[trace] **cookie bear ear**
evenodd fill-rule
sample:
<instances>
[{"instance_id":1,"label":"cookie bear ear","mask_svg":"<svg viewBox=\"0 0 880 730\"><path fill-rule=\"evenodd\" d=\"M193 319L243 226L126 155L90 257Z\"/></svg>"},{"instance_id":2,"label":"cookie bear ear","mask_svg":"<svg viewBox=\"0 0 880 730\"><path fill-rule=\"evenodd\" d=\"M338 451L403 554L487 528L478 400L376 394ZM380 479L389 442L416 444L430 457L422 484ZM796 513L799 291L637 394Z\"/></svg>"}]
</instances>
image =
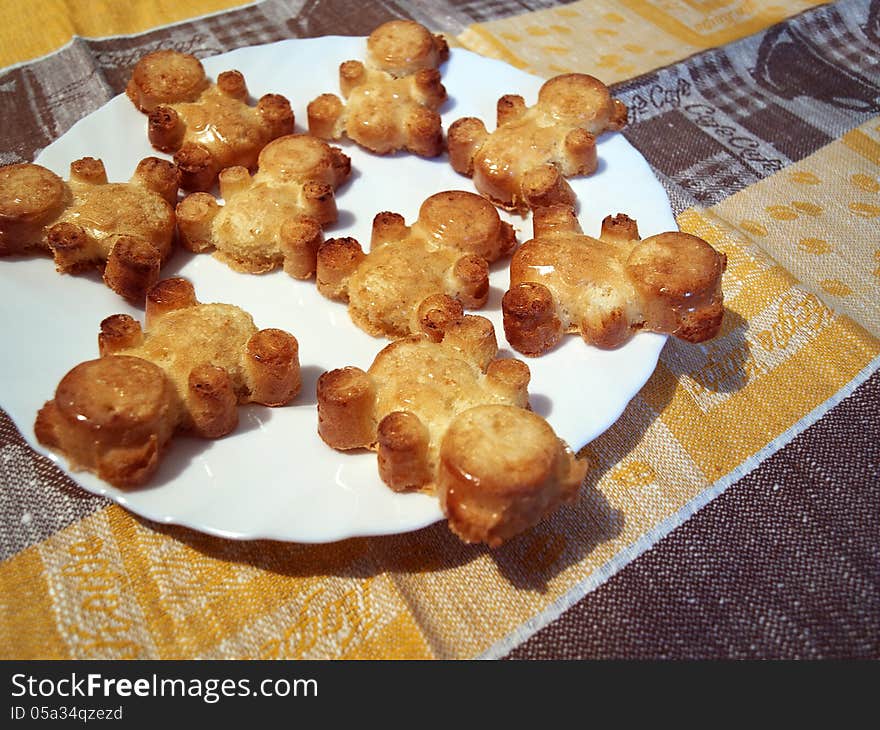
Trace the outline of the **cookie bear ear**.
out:
<instances>
[{"instance_id":1,"label":"cookie bear ear","mask_svg":"<svg viewBox=\"0 0 880 730\"><path fill-rule=\"evenodd\" d=\"M238 424L237 399L230 377L225 368L205 363L192 369L189 374L186 395L186 407L195 433L204 438L217 438L233 431Z\"/></svg>"},{"instance_id":2,"label":"cookie bear ear","mask_svg":"<svg viewBox=\"0 0 880 730\"><path fill-rule=\"evenodd\" d=\"M101 356L111 355L121 351L138 347L143 341L143 333L140 323L128 314L116 314L106 318L100 323L100 330L98 338L99 352Z\"/></svg>"},{"instance_id":3,"label":"cookie bear ear","mask_svg":"<svg viewBox=\"0 0 880 730\"><path fill-rule=\"evenodd\" d=\"M72 162L70 166L70 182L75 183L80 183L92 185L102 185L108 182L107 174L102 160L89 157L85 157Z\"/></svg>"},{"instance_id":4,"label":"cookie bear ear","mask_svg":"<svg viewBox=\"0 0 880 730\"><path fill-rule=\"evenodd\" d=\"M346 367L326 372L320 376L317 387L318 433L327 444L336 449L347 450L370 446L375 443L377 426L374 413L376 395L374 382L370 374L356 367Z\"/></svg>"},{"instance_id":5,"label":"cookie bear ear","mask_svg":"<svg viewBox=\"0 0 880 730\"><path fill-rule=\"evenodd\" d=\"M542 284L533 282L524 282L515 285L502 297L503 324L506 338L512 347L519 352L529 356L537 356L554 347L560 340L564 332L563 324L559 316L555 299L552 292Z\"/></svg>"},{"instance_id":6,"label":"cookie bear ear","mask_svg":"<svg viewBox=\"0 0 880 730\"><path fill-rule=\"evenodd\" d=\"M198 304L193 285L187 279L176 277L162 280L147 291L145 310L145 322L148 329L157 321L166 314L172 311L192 307Z\"/></svg>"},{"instance_id":7,"label":"cookie bear ear","mask_svg":"<svg viewBox=\"0 0 880 730\"><path fill-rule=\"evenodd\" d=\"M158 194L172 206L176 205L180 181L180 173L177 167L172 162L155 157L147 157L140 161L131 179L131 183L139 185Z\"/></svg>"}]
</instances>

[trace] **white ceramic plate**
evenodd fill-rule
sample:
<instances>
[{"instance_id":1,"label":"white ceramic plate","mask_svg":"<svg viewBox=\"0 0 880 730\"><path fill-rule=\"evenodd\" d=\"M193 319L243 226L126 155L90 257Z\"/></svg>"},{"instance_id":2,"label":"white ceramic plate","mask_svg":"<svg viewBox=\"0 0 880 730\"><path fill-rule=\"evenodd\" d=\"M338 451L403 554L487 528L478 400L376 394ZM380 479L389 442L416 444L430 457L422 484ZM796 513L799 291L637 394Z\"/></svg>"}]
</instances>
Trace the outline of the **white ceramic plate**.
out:
<instances>
[{"instance_id":1,"label":"white ceramic plate","mask_svg":"<svg viewBox=\"0 0 880 730\"><path fill-rule=\"evenodd\" d=\"M305 387L293 405L278 409L243 407L238 430L217 442L176 436L151 485L132 491L117 490L85 472L70 473L75 481L90 492L106 496L142 516L230 538L264 538L303 542L328 542L352 536L397 533L418 529L442 518L436 499L421 494L397 495L380 482L373 453L343 454L324 446L316 432L315 384L322 371L351 364L366 368L386 342L369 337L351 323L345 306L320 297L312 281L299 282L280 272L259 276L237 274L210 256L180 252L163 271L164 276L179 274L193 280L199 300L235 303L251 313L259 327L281 327L299 339ZM97 276L60 276L46 257L0 259L0 317L4 355L0 360L0 401L31 445L68 471L66 463L37 444L33 431L34 416L72 365L96 357L99 321L116 311L142 316L100 283ZM641 333L620 350L600 351L571 336L548 356L530 360L532 405L576 451L610 426L654 370L665 337ZM368 246L372 217L383 209L398 212L412 223L424 198L446 189L474 190L471 181L453 172L445 157L430 161L406 154L377 158L344 141L355 171L351 181L338 191L339 221L326 235L351 235ZM307 103L322 92L338 92L337 70L341 61L364 56L364 38L324 37L240 49L203 61L209 76L234 67L242 71L254 98L269 92L284 93L292 102L299 132L304 130ZM605 214L623 212L637 219L643 236L676 228L667 197L645 161L620 134L606 135L599 141L600 169L595 176L571 181L581 203L580 219L586 232L596 233ZM85 155L103 159L111 181L127 180L141 157L157 154L146 141L146 119L122 94L86 118L42 152L36 161L66 178L70 162ZM445 130L459 116L479 116L492 128L496 99L504 93L520 93L531 105L543 80L496 61L455 48L442 73L450 98L442 110ZM491 276L492 292L485 314L494 322L501 349L505 348L499 301L509 282L505 265L495 265ZM519 231L521 242L531 237L531 221L505 215Z\"/></svg>"}]
</instances>

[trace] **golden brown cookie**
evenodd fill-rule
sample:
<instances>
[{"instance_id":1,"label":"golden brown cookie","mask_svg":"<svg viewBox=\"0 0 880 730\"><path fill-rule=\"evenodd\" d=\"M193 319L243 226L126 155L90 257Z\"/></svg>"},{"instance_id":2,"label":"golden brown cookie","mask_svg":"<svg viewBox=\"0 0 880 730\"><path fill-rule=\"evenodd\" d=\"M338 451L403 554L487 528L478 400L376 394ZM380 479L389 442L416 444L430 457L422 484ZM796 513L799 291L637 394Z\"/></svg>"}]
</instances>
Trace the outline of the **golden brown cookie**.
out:
<instances>
[{"instance_id":1,"label":"golden brown cookie","mask_svg":"<svg viewBox=\"0 0 880 730\"><path fill-rule=\"evenodd\" d=\"M146 55L136 65L126 89L127 95L138 109L148 115L148 137L154 148L174 155L174 159L181 171L181 186L187 190L210 190L221 169L234 166L253 167L262 148L273 139L294 132L294 117L289 101L281 95L267 94L261 97L254 108L248 104L248 92L244 78L238 70L225 71L218 76L216 84L210 83L199 60L190 55L171 50L159 50Z\"/></svg>"},{"instance_id":2,"label":"golden brown cookie","mask_svg":"<svg viewBox=\"0 0 880 730\"><path fill-rule=\"evenodd\" d=\"M431 196L421 205L418 221L408 227L402 216L390 212L378 213L373 222L370 253L365 254L358 242L350 238L327 240L317 251L317 283L319 291L329 298L348 302L352 319L360 327L374 336L398 337L422 330L423 303L444 295L445 306L461 312L461 307L478 308L485 304L489 292L488 265L511 251L517 244L512 226L500 219L495 208L477 194L461 191L446 191Z\"/></svg>"},{"instance_id":3,"label":"golden brown cookie","mask_svg":"<svg viewBox=\"0 0 880 730\"><path fill-rule=\"evenodd\" d=\"M147 289L158 280L160 266L172 252L175 227L174 205L178 190L178 171L172 163L153 157L146 158L139 163L129 183L109 183L102 161L88 157L73 162L70 167L70 179L67 183L43 166L27 163L0 167L0 255L18 254L34 250L48 251L52 254L59 272L72 273L91 268L103 269L104 280L111 289L132 302L142 302Z\"/></svg>"},{"instance_id":4,"label":"golden brown cookie","mask_svg":"<svg viewBox=\"0 0 880 730\"><path fill-rule=\"evenodd\" d=\"M282 266L287 273L297 278L307 278L315 273L318 246L323 242L322 227L337 220L337 211L334 190L351 175L350 159L337 148L309 135L286 135L269 143L259 154L258 171L252 176L245 167L229 167L220 173L220 192L226 203L222 207L209 193L199 192L187 196L177 207L178 226L182 244L194 252L214 250L215 255L234 269L251 273L263 273Z\"/></svg>"},{"instance_id":5,"label":"golden brown cookie","mask_svg":"<svg viewBox=\"0 0 880 730\"><path fill-rule=\"evenodd\" d=\"M562 503L573 499L587 471L544 420L528 410L529 368L517 359L497 359L497 343L491 322L481 316L462 316L446 320L420 335L410 335L387 346L379 353L367 372L351 366L324 373L318 381L318 432L329 446L342 450L369 448L377 451L380 477L394 491L422 490L437 494L452 530L467 542L485 542L493 546L532 526Z\"/></svg>"},{"instance_id":6,"label":"golden brown cookie","mask_svg":"<svg viewBox=\"0 0 880 730\"><path fill-rule=\"evenodd\" d=\"M172 434L186 430L204 438L216 438L232 432L238 423L237 404L253 402L276 407L288 403L301 389L297 341L291 334L277 329L257 330L250 315L231 304L198 304L191 283L177 277L157 283L147 294L145 329L129 315L113 315L102 321L99 339L100 358L79 364L63 377L54 396L38 413L34 431L42 444L64 455L73 469L87 469L118 488L142 485L151 477Z\"/></svg>"},{"instance_id":7,"label":"golden brown cookie","mask_svg":"<svg viewBox=\"0 0 880 730\"><path fill-rule=\"evenodd\" d=\"M539 355L556 345L564 333L579 332L586 342L603 348L615 348L641 329L674 335L689 342L700 342L714 337L720 329L723 313L722 274L726 266L726 257L700 238L683 232L666 232L640 240L636 222L622 214L604 219L599 239L584 235L571 206L556 205L534 211L534 238L521 246L511 261L511 287L501 300L506 338L517 351L527 355Z\"/></svg>"},{"instance_id":8,"label":"golden brown cookie","mask_svg":"<svg viewBox=\"0 0 880 730\"><path fill-rule=\"evenodd\" d=\"M423 25L407 20L394 20L380 26L368 37L366 63L350 60L340 65L340 87L345 103L333 94L322 94L307 106L310 133L325 139L338 139L345 135L360 145L378 154L385 154L404 148L422 157L434 157L441 153L443 146L441 120L437 111L446 99L446 92L440 80L439 65L448 58L449 52L446 42L440 35L432 35Z\"/></svg>"},{"instance_id":9,"label":"golden brown cookie","mask_svg":"<svg viewBox=\"0 0 880 730\"><path fill-rule=\"evenodd\" d=\"M605 130L620 130L626 124L627 108L621 101L612 98L608 89L602 82L589 75L573 73L557 76L545 82L540 90L537 104L528 108L521 96L507 95L499 99L497 106L497 129L490 134L481 120L471 117L459 119L449 129L447 142L451 164L456 171L473 178L476 189L500 207L521 212L555 203L574 203L574 194L565 178L577 175L589 175L597 169L596 138Z\"/></svg>"}]
</instances>

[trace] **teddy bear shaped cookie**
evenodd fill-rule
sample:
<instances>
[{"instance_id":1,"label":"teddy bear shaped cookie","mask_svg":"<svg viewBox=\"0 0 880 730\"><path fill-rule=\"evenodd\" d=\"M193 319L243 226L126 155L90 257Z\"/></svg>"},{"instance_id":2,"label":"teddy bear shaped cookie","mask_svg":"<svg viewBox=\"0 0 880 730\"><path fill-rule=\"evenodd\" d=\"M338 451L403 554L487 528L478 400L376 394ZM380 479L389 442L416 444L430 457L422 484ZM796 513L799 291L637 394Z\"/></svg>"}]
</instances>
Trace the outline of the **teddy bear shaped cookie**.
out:
<instances>
[{"instance_id":1,"label":"teddy bear shaped cookie","mask_svg":"<svg viewBox=\"0 0 880 730\"><path fill-rule=\"evenodd\" d=\"M437 111L447 97L438 68L448 58L449 50L445 40L414 21L394 20L379 26L368 36L366 63L354 60L345 61L339 68L340 89L345 101L333 94L323 94L311 102L307 109L310 133L325 139L338 139L345 135L361 146L377 154L386 154L403 148L423 157L435 157L443 151L441 119Z\"/></svg>"},{"instance_id":2,"label":"teddy bear shaped cookie","mask_svg":"<svg viewBox=\"0 0 880 730\"><path fill-rule=\"evenodd\" d=\"M205 438L216 438L232 432L238 423L237 404L253 402L275 407L288 403L300 390L298 343L292 335L279 329L258 330L249 314L230 304L199 304L191 283L178 277L161 281L147 293L145 329L129 315L110 315L101 324L98 340L100 357L77 365L62 378L53 397L39 412L34 426L38 442L66 456L72 468L89 470L116 487L133 487L146 483L154 473L173 433L184 430Z\"/></svg>"},{"instance_id":3,"label":"teddy bear shaped cookie","mask_svg":"<svg viewBox=\"0 0 880 730\"><path fill-rule=\"evenodd\" d=\"M493 547L532 526L563 503L573 500L586 472L586 463L578 461L545 420L528 409L529 368L522 360L497 358L497 344L492 323L483 317L469 315L448 319L439 327L395 341L381 351L367 371L349 366L324 373L318 380L318 433L329 446L341 450L367 448L377 451L380 478L394 491L423 490L437 495L451 529L466 542L485 542Z\"/></svg>"},{"instance_id":4,"label":"teddy bear shaped cookie","mask_svg":"<svg viewBox=\"0 0 880 730\"><path fill-rule=\"evenodd\" d=\"M286 135L271 142L260 152L257 172L252 176L244 166L226 168L219 174L220 192L226 203L222 207L209 192L192 193L181 201L177 208L178 227L182 244L193 252L214 250L215 255L234 269L251 273L262 273L281 267L293 277L303 279L315 274L318 247L323 241L322 227L336 221L338 212L333 191L351 175L350 159L338 149L310 135Z\"/></svg>"},{"instance_id":5,"label":"teddy bear shaped cookie","mask_svg":"<svg viewBox=\"0 0 880 730\"><path fill-rule=\"evenodd\" d=\"M584 235L571 206L556 205L534 211L534 238L521 246L511 260L510 288L501 300L505 333L510 345L525 355L540 355L556 345L564 333L579 332L587 343L603 348L618 347L640 329L668 334L693 343L713 338L721 327L723 312L722 276L727 259L701 238L682 232L665 232L640 240L636 221L623 214L603 219L599 239Z\"/></svg>"},{"instance_id":6,"label":"teddy bear shaped cookie","mask_svg":"<svg viewBox=\"0 0 880 730\"><path fill-rule=\"evenodd\" d=\"M142 159L128 183L109 183L102 160L87 157L72 162L67 183L46 167L30 163L14 164L0 168L0 255L20 254L35 250L51 252L58 272L73 273L94 268L102 269L105 283L114 291L130 301L142 302L147 289L158 280L161 265L172 252L175 230L174 206L178 190L178 171L172 163L153 157Z\"/></svg>"},{"instance_id":7,"label":"teddy bear shaped cookie","mask_svg":"<svg viewBox=\"0 0 880 730\"><path fill-rule=\"evenodd\" d=\"M174 154L174 160L181 172L181 186L186 190L210 190L222 168L235 166L254 167L260 151L269 141L294 131L294 116L289 101L278 93L261 96L255 108L248 104L248 90L243 76L237 69L220 73L215 84L209 82L201 62L192 55L166 49L152 52L138 60L126 89L127 95L137 108L148 115L148 137L153 146L160 151Z\"/></svg>"},{"instance_id":8,"label":"teddy bear shaped cookie","mask_svg":"<svg viewBox=\"0 0 880 730\"><path fill-rule=\"evenodd\" d=\"M320 292L329 298L348 302L350 314L355 324L374 336L398 337L421 331L426 309L421 305L427 300L434 301L437 295L446 295L446 312L454 314L463 307L478 308L485 304L489 292L488 265L516 247L514 228L500 219L495 208L480 196L464 191L445 191L431 196L422 203L417 221L410 227L399 213L382 212L373 219L370 253L364 253L359 243L351 238L330 239L319 247L317 258L317 285Z\"/></svg>"},{"instance_id":9,"label":"teddy bear shaped cookie","mask_svg":"<svg viewBox=\"0 0 880 730\"><path fill-rule=\"evenodd\" d=\"M607 85L587 74L573 73L552 77L541 86L536 105L527 108L523 96L505 95L497 102L497 129L490 134L482 121L474 117L458 119L449 127L447 144L451 164L457 172L472 177L477 190L499 207L523 213L530 209L555 203L574 203L575 197L566 177L592 174L597 168L596 137L608 130L621 130L627 121L627 108L621 101L612 98Z\"/></svg>"}]
</instances>

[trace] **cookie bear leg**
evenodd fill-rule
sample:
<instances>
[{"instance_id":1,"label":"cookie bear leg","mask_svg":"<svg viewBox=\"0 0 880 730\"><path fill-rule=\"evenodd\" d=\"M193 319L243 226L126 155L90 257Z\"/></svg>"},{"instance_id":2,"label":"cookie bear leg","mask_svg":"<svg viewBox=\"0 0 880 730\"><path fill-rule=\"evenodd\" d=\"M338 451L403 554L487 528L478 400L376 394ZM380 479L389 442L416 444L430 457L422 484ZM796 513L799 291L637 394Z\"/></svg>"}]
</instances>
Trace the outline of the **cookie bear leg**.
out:
<instances>
[{"instance_id":1,"label":"cookie bear leg","mask_svg":"<svg viewBox=\"0 0 880 730\"><path fill-rule=\"evenodd\" d=\"M431 478L428 459L429 433L422 421L414 414L404 411L396 411L387 415L379 422L377 431L378 449L378 463L380 478L394 491L406 491L417 488L427 483Z\"/></svg>"},{"instance_id":2,"label":"cookie bear leg","mask_svg":"<svg viewBox=\"0 0 880 730\"><path fill-rule=\"evenodd\" d=\"M281 406L291 401L301 389L300 367L298 355L298 343L294 336L279 329L270 328L258 331L250 337L247 344L243 362L244 377L250 391L250 401L269 406Z\"/></svg>"},{"instance_id":3,"label":"cookie bear leg","mask_svg":"<svg viewBox=\"0 0 880 730\"><path fill-rule=\"evenodd\" d=\"M197 304L193 285L186 279L176 277L163 280L154 285L147 293L145 311L145 318L146 326L148 330L152 324L168 312L193 306Z\"/></svg>"},{"instance_id":4,"label":"cookie bear leg","mask_svg":"<svg viewBox=\"0 0 880 730\"><path fill-rule=\"evenodd\" d=\"M195 143L187 142L181 146L174 155L174 161L180 172L181 187L187 190L202 191L207 191L211 189L217 172L215 160L211 152L206 148Z\"/></svg>"},{"instance_id":5,"label":"cookie bear leg","mask_svg":"<svg viewBox=\"0 0 880 730\"><path fill-rule=\"evenodd\" d=\"M70 181L75 182L93 185L99 185L106 184L108 180L104 165L101 160L89 157L85 157L71 163L70 168Z\"/></svg>"},{"instance_id":6,"label":"cookie bear leg","mask_svg":"<svg viewBox=\"0 0 880 730\"><path fill-rule=\"evenodd\" d=\"M446 294L434 294L423 300L415 311L412 330L424 333L434 342L440 342L448 328L455 322L461 320L464 315L461 302Z\"/></svg>"},{"instance_id":7,"label":"cookie bear leg","mask_svg":"<svg viewBox=\"0 0 880 730\"><path fill-rule=\"evenodd\" d=\"M404 239L410 231L410 227L406 225L404 218L399 214L385 211L377 214L373 220L371 232L371 249L376 247L381 244L393 241L398 241Z\"/></svg>"},{"instance_id":8,"label":"cookie bear leg","mask_svg":"<svg viewBox=\"0 0 880 730\"><path fill-rule=\"evenodd\" d=\"M204 252L214 247L213 226L214 219L220 211L220 207L214 197L207 193L197 192L187 196L177 205L176 212L178 228L181 242L188 250L195 252Z\"/></svg>"},{"instance_id":9,"label":"cookie bear leg","mask_svg":"<svg viewBox=\"0 0 880 730\"><path fill-rule=\"evenodd\" d=\"M192 419L192 427L196 434L204 438L217 438L233 431L238 423L237 400L229 375L224 368L205 363L192 369L188 378L187 397L187 409Z\"/></svg>"},{"instance_id":10,"label":"cookie bear leg","mask_svg":"<svg viewBox=\"0 0 880 730\"><path fill-rule=\"evenodd\" d=\"M441 74L437 69L429 68L420 70L411 76L412 82L412 93L415 100L431 109L438 109L447 97L446 91L441 82Z\"/></svg>"},{"instance_id":11,"label":"cookie bear leg","mask_svg":"<svg viewBox=\"0 0 880 730\"><path fill-rule=\"evenodd\" d=\"M533 233L535 239L554 233L568 233L581 234L582 230L572 205L562 204L557 204L536 209L533 213Z\"/></svg>"},{"instance_id":12,"label":"cookie bear leg","mask_svg":"<svg viewBox=\"0 0 880 730\"><path fill-rule=\"evenodd\" d=\"M315 219L322 225L333 223L337 220L338 214L335 198L332 186L328 184L314 181L309 181L304 184L302 202L302 208L305 214Z\"/></svg>"},{"instance_id":13,"label":"cookie bear leg","mask_svg":"<svg viewBox=\"0 0 880 730\"><path fill-rule=\"evenodd\" d=\"M488 136L488 131L481 120L471 117L465 117L454 122L450 127L447 133L447 146L451 165L457 172L469 176L473 176L474 168L473 162L476 152L483 144Z\"/></svg>"},{"instance_id":14,"label":"cookie bear leg","mask_svg":"<svg viewBox=\"0 0 880 730\"><path fill-rule=\"evenodd\" d=\"M478 255L467 255L458 259L450 272L447 283L451 289L450 293L462 302L463 306L470 308L480 308L487 302L489 290L489 273L487 261Z\"/></svg>"},{"instance_id":15,"label":"cookie bear leg","mask_svg":"<svg viewBox=\"0 0 880 730\"><path fill-rule=\"evenodd\" d=\"M438 113L426 107L418 106L411 111L404 120L405 142L406 149L420 156L429 158L438 156L443 150L442 122Z\"/></svg>"},{"instance_id":16,"label":"cookie bear leg","mask_svg":"<svg viewBox=\"0 0 880 730\"><path fill-rule=\"evenodd\" d=\"M318 432L322 439L331 447L344 450L370 446L376 441L376 424L374 415L375 397L375 387L370 375L357 367L346 367L326 372L319 378L317 388Z\"/></svg>"},{"instance_id":17,"label":"cookie bear leg","mask_svg":"<svg viewBox=\"0 0 880 730\"><path fill-rule=\"evenodd\" d=\"M138 304L143 300L148 289L158 281L162 257L160 251L148 241L128 236L119 236L108 256L103 278L108 287L128 300Z\"/></svg>"},{"instance_id":18,"label":"cookie bear leg","mask_svg":"<svg viewBox=\"0 0 880 730\"><path fill-rule=\"evenodd\" d=\"M101 322L98 339L99 347L99 352L102 357L114 354L121 351L137 347L143 342L143 333L140 323L128 314L116 314L106 318Z\"/></svg>"},{"instance_id":19,"label":"cookie bear leg","mask_svg":"<svg viewBox=\"0 0 880 730\"><path fill-rule=\"evenodd\" d=\"M512 287L504 296L502 300L503 323L506 337L511 346L519 352L531 356L539 355L555 346L560 340L563 334L563 325L557 313L556 303L550 290L541 284L530 282L525 282Z\"/></svg>"},{"instance_id":20,"label":"cookie bear leg","mask_svg":"<svg viewBox=\"0 0 880 730\"><path fill-rule=\"evenodd\" d=\"M598 161L595 136L582 128L577 128L567 134L564 141L566 156L564 172L568 175L589 175L595 172L598 166Z\"/></svg>"},{"instance_id":21,"label":"cookie bear leg","mask_svg":"<svg viewBox=\"0 0 880 730\"><path fill-rule=\"evenodd\" d=\"M518 359L509 358L494 359L490 362L486 372L489 385L495 390L514 399L512 404L523 408L528 408L528 387L531 375L527 364Z\"/></svg>"},{"instance_id":22,"label":"cookie bear leg","mask_svg":"<svg viewBox=\"0 0 880 730\"><path fill-rule=\"evenodd\" d=\"M525 100L522 96L510 94L499 98L496 107L497 126L501 126L507 122L511 122L521 117L526 110Z\"/></svg>"},{"instance_id":23,"label":"cookie bear leg","mask_svg":"<svg viewBox=\"0 0 880 730\"><path fill-rule=\"evenodd\" d=\"M318 249L316 270L316 281L319 292L330 299L346 301L347 295L348 280L365 257L364 253L359 243L354 238L339 238L326 240Z\"/></svg>"},{"instance_id":24,"label":"cookie bear leg","mask_svg":"<svg viewBox=\"0 0 880 730\"><path fill-rule=\"evenodd\" d=\"M184 136L186 125L177 113L172 107L161 105L152 110L148 116L148 138L152 145L160 151L168 153L174 152L180 146Z\"/></svg>"},{"instance_id":25,"label":"cookie bear leg","mask_svg":"<svg viewBox=\"0 0 880 730\"><path fill-rule=\"evenodd\" d=\"M283 223L280 232L280 247L284 257L283 270L289 275L298 279L308 279L316 272L317 264L317 253L323 241L323 235L321 227L318 221L310 217L305 216Z\"/></svg>"},{"instance_id":26,"label":"cookie bear leg","mask_svg":"<svg viewBox=\"0 0 880 730\"><path fill-rule=\"evenodd\" d=\"M251 176L247 168L239 165L223 169L218 175L220 193L227 204L231 198L249 188L252 182Z\"/></svg>"},{"instance_id":27,"label":"cookie bear leg","mask_svg":"<svg viewBox=\"0 0 880 730\"><path fill-rule=\"evenodd\" d=\"M496 355L498 350L495 332L492 323L484 317L467 315L459 320L451 322L446 330L442 341L443 345L453 348L472 361L484 372L490 362Z\"/></svg>"},{"instance_id":28,"label":"cookie bear leg","mask_svg":"<svg viewBox=\"0 0 880 730\"><path fill-rule=\"evenodd\" d=\"M60 222L50 227L47 231L47 241L54 258L57 269L62 272L71 273L81 269L90 262L91 252L90 254L91 242L82 226L67 222Z\"/></svg>"},{"instance_id":29,"label":"cookie bear leg","mask_svg":"<svg viewBox=\"0 0 880 730\"><path fill-rule=\"evenodd\" d=\"M557 167L551 163L528 170L523 176L521 190L521 198L532 209L543 207L554 204L565 204L574 206L576 198L568 182Z\"/></svg>"},{"instance_id":30,"label":"cookie bear leg","mask_svg":"<svg viewBox=\"0 0 880 730\"><path fill-rule=\"evenodd\" d=\"M285 97L277 94L266 94L259 99L257 105L257 111L263 121L267 125L271 139L294 133L295 119L289 100Z\"/></svg>"}]
</instances>

